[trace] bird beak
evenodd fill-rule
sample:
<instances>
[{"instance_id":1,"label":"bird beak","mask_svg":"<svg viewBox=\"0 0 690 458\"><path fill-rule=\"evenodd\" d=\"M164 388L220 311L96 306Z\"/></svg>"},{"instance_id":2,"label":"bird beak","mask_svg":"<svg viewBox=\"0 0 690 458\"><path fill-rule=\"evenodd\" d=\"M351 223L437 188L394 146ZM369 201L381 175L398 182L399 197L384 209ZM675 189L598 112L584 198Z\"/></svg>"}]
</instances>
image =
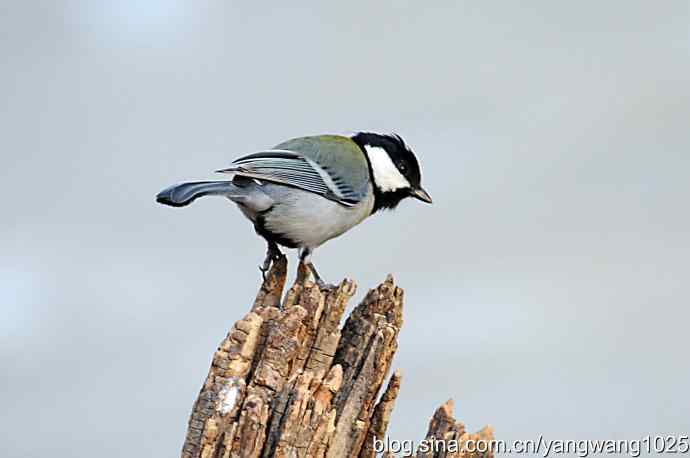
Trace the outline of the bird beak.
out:
<instances>
[{"instance_id":1,"label":"bird beak","mask_svg":"<svg viewBox=\"0 0 690 458\"><path fill-rule=\"evenodd\" d=\"M411 196L417 199L430 204L432 203L432 199L431 196L422 188L420 187L411 191Z\"/></svg>"}]
</instances>

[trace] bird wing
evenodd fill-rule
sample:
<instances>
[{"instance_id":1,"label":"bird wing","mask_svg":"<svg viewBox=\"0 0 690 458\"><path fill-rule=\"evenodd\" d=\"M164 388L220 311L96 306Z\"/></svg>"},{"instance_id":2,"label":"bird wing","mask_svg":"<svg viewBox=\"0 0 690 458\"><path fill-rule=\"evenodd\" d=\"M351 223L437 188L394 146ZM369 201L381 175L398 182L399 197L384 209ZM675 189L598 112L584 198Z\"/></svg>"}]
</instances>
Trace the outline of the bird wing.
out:
<instances>
[{"instance_id":1,"label":"bird wing","mask_svg":"<svg viewBox=\"0 0 690 458\"><path fill-rule=\"evenodd\" d=\"M259 152L242 157L233 162L233 167L219 171L294 187L318 194L346 206L354 206L365 198L368 188L368 166L363 153L355 143L347 137L335 136L320 136L293 139L278 145L273 149Z\"/></svg>"}]
</instances>

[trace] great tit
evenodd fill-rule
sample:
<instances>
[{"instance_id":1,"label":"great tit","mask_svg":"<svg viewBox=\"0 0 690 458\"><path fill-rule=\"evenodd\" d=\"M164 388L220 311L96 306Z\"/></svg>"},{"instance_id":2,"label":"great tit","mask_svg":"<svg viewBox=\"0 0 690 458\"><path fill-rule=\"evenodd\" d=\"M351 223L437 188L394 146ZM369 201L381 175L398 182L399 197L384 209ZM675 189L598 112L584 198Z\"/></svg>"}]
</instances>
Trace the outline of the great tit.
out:
<instances>
[{"instance_id":1,"label":"great tit","mask_svg":"<svg viewBox=\"0 0 690 458\"><path fill-rule=\"evenodd\" d=\"M216 171L231 175L231 180L190 182L173 185L157 194L157 202L174 207L186 206L199 197L210 195L221 195L233 201L253 224L256 231L268 244L267 254L261 269L265 274L273 261L282 256L278 245L290 248L298 248L300 260L308 267L319 286L326 286L311 261L312 251L323 243L344 233L378 211L395 208L405 197L412 197L427 203L433 202L430 196L421 186L421 171L415 155L399 135L361 132L352 135L323 135L294 138L279 144L273 148L244 156L234 161L231 167Z\"/></svg>"}]
</instances>

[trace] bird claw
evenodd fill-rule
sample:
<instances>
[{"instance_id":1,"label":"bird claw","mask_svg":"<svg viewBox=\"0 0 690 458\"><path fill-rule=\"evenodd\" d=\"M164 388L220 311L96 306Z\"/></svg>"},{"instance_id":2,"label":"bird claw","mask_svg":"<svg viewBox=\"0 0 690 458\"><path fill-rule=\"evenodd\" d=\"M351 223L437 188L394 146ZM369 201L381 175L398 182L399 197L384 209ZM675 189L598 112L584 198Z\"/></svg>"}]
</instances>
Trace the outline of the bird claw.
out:
<instances>
[{"instance_id":1,"label":"bird claw","mask_svg":"<svg viewBox=\"0 0 690 458\"><path fill-rule=\"evenodd\" d=\"M315 281L316 285L322 290L327 291L332 291L336 289L337 289L337 285L331 284L332 283L327 283L320 278L315 279Z\"/></svg>"},{"instance_id":2,"label":"bird claw","mask_svg":"<svg viewBox=\"0 0 690 458\"><path fill-rule=\"evenodd\" d=\"M274 262L280 260L283 255L281 251L277 247L269 245L265 260L261 266L258 267L262 275L263 280L266 281L268 272Z\"/></svg>"},{"instance_id":3,"label":"bird claw","mask_svg":"<svg viewBox=\"0 0 690 458\"><path fill-rule=\"evenodd\" d=\"M337 286L329 283L326 283L321 277L312 263L308 263L307 265L314 279L315 284L322 290L327 291L331 291L337 288Z\"/></svg>"},{"instance_id":4,"label":"bird claw","mask_svg":"<svg viewBox=\"0 0 690 458\"><path fill-rule=\"evenodd\" d=\"M263 281L266 281L267 277L267 273L270 267L270 263L268 267L265 262L263 265L258 266L259 271L260 270L262 277Z\"/></svg>"}]
</instances>

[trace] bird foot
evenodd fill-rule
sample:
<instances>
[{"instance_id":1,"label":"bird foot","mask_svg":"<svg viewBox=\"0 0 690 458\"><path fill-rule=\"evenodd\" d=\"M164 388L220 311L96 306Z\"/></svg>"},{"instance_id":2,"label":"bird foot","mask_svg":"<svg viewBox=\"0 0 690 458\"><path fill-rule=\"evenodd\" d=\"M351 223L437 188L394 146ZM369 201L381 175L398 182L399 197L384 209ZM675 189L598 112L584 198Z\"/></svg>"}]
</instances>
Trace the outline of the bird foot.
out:
<instances>
[{"instance_id":1,"label":"bird foot","mask_svg":"<svg viewBox=\"0 0 690 458\"><path fill-rule=\"evenodd\" d=\"M326 282L319 278L320 279L315 279L315 282L319 289L326 291L331 291L335 290L339 286L330 283L326 283Z\"/></svg>"},{"instance_id":2,"label":"bird foot","mask_svg":"<svg viewBox=\"0 0 690 458\"><path fill-rule=\"evenodd\" d=\"M267 273L270 267L270 265L268 266L267 267L265 263L262 265L258 266L259 271L260 270L262 277L263 281L265 282L267 278Z\"/></svg>"},{"instance_id":3,"label":"bird foot","mask_svg":"<svg viewBox=\"0 0 690 458\"><path fill-rule=\"evenodd\" d=\"M318 273L312 263L308 263L307 266L311 272L315 282L319 289L327 291L331 291L337 288L337 285L330 284L325 282Z\"/></svg>"},{"instance_id":4,"label":"bird foot","mask_svg":"<svg viewBox=\"0 0 690 458\"><path fill-rule=\"evenodd\" d=\"M283 257L283 254L277 246L269 244L266 256L263 263L259 268L262 275L263 280L266 281L266 276L271 267L273 263L277 261Z\"/></svg>"}]
</instances>

